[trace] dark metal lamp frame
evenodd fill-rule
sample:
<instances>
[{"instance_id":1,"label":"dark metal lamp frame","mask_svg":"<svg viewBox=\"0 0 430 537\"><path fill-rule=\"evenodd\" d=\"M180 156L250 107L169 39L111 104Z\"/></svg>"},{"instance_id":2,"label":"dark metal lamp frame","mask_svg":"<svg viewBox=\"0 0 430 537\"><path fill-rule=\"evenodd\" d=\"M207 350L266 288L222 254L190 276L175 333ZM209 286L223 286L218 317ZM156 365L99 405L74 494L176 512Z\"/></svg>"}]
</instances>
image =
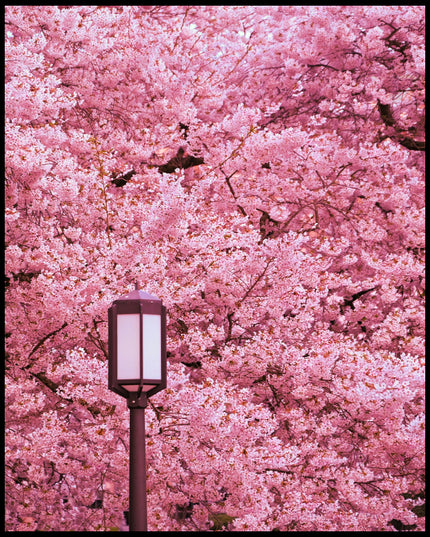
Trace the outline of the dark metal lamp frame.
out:
<instances>
[{"instance_id":1,"label":"dark metal lamp frame","mask_svg":"<svg viewBox=\"0 0 430 537\"><path fill-rule=\"evenodd\" d=\"M166 309L162 304L161 300L138 289L136 284L136 289L125 296L115 300L108 311L109 323L109 379L108 383L109 389L129 400L132 393L124 387L130 385L139 385L138 394L138 399L143 391L147 399L159 391L166 388L167 383L166 378L167 374L166 369ZM117 316L120 314L139 314L140 324L140 374L139 378L118 380L117 375L118 356L117 353ZM144 378L143 363L143 335L142 314L151 314L160 315L161 319L161 379L156 379ZM154 387L146 391L145 386L154 385Z\"/></svg>"}]
</instances>

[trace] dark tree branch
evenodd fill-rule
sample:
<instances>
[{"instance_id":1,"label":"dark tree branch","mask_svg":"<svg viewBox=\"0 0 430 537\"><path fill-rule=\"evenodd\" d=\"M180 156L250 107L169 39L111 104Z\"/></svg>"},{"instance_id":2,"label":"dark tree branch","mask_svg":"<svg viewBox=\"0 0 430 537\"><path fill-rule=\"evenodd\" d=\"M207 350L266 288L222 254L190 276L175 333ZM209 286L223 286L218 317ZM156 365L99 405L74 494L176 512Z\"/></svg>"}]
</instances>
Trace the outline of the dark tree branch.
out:
<instances>
[{"instance_id":1,"label":"dark tree branch","mask_svg":"<svg viewBox=\"0 0 430 537\"><path fill-rule=\"evenodd\" d=\"M340 307L342 315L345 307L349 307L353 310L355 309L354 302L356 300L365 294L369 292L374 290L376 287L371 288L363 290L356 293L352 295L351 299L344 299L344 302Z\"/></svg>"},{"instance_id":2,"label":"dark tree branch","mask_svg":"<svg viewBox=\"0 0 430 537\"><path fill-rule=\"evenodd\" d=\"M425 151L425 141L418 141L413 139L409 137L405 137L403 138L397 138L398 143L404 147L410 150L421 151Z\"/></svg>"},{"instance_id":3,"label":"dark tree branch","mask_svg":"<svg viewBox=\"0 0 430 537\"><path fill-rule=\"evenodd\" d=\"M378 99L377 102L378 110L380 114L380 116L383 122L388 126L393 126L395 125L395 121L392 114L390 105L384 104Z\"/></svg>"},{"instance_id":4,"label":"dark tree branch","mask_svg":"<svg viewBox=\"0 0 430 537\"><path fill-rule=\"evenodd\" d=\"M118 177L115 175L111 183L118 187L121 187L125 185L137 172L133 170L131 170L125 174Z\"/></svg>"},{"instance_id":5,"label":"dark tree branch","mask_svg":"<svg viewBox=\"0 0 430 537\"><path fill-rule=\"evenodd\" d=\"M234 190L230 181L230 180L237 171L237 170L230 175L231 176L225 176L227 175L223 172L224 173L227 185L233 197L236 202L237 203L237 198L235 194ZM239 210L243 216L248 216L243 208L243 207L237 204L238 210L239 208Z\"/></svg>"},{"instance_id":6,"label":"dark tree branch","mask_svg":"<svg viewBox=\"0 0 430 537\"><path fill-rule=\"evenodd\" d=\"M273 238L277 237L281 233L283 229L283 222L278 221L270 217L269 213L261 209L257 208L258 211L262 213L262 216L260 217L259 224L261 239L262 240L269 237L273 236Z\"/></svg>"},{"instance_id":7,"label":"dark tree branch","mask_svg":"<svg viewBox=\"0 0 430 537\"><path fill-rule=\"evenodd\" d=\"M379 113L381 118L383 122L387 127L391 127L395 130L397 134L391 137L401 145L406 148L410 150L421 151L425 151L425 141L418 141L410 137L402 135L402 130L397 124L393 116L392 111L390 105L386 104L382 104L378 98L377 104Z\"/></svg>"},{"instance_id":8,"label":"dark tree branch","mask_svg":"<svg viewBox=\"0 0 430 537\"><path fill-rule=\"evenodd\" d=\"M159 173L174 173L178 169L185 169L203 164L204 164L203 158L188 155L181 146L178 150L176 155L166 163L158 167Z\"/></svg>"},{"instance_id":9,"label":"dark tree branch","mask_svg":"<svg viewBox=\"0 0 430 537\"><path fill-rule=\"evenodd\" d=\"M33 348L28 357L29 358L44 344L46 340L53 336L62 330L66 327L68 323L64 322L62 326L59 328L48 334L41 339L37 345ZM25 367L29 367L31 365L29 365Z\"/></svg>"},{"instance_id":10,"label":"dark tree branch","mask_svg":"<svg viewBox=\"0 0 430 537\"><path fill-rule=\"evenodd\" d=\"M204 164L204 159L200 157L196 157L185 152L184 148L180 147L178 150L176 155L164 164L160 165L150 166L158 168L159 172L169 174L173 173L178 169L185 169L203 164ZM122 187L129 182L132 177L138 172L133 169L125 174L118 177L114 173L111 183L118 187Z\"/></svg>"}]
</instances>

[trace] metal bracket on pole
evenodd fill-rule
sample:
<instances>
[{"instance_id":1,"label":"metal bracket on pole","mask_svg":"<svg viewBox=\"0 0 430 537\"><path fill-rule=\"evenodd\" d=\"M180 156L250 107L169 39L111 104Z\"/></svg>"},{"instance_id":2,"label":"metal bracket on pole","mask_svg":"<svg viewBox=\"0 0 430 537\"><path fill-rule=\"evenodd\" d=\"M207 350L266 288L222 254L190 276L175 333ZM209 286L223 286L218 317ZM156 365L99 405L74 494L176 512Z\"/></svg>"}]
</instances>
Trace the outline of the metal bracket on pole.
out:
<instances>
[{"instance_id":1,"label":"metal bracket on pole","mask_svg":"<svg viewBox=\"0 0 430 537\"><path fill-rule=\"evenodd\" d=\"M127 400L128 407L129 409L136 408L146 408L148 404L148 399L146 393L144 392L140 389L140 391L136 393L131 393Z\"/></svg>"}]
</instances>

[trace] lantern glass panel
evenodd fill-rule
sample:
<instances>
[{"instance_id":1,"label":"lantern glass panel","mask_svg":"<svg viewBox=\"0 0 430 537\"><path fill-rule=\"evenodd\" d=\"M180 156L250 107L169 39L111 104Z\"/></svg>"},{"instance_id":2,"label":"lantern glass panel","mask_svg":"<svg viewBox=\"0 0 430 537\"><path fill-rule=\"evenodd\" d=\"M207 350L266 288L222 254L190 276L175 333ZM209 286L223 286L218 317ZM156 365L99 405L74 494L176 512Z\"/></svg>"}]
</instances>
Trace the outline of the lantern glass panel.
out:
<instances>
[{"instance_id":1,"label":"lantern glass panel","mask_svg":"<svg viewBox=\"0 0 430 537\"><path fill-rule=\"evenodd\" d=\"M147 392L157 386L156 384L146 384L141 386L138 384L122 384L122 387L129 392L137 392L140 390L144 391L142 392Z\"/></svg>"},{"instance_id":2,"label":"lantern glass panel","mask_svg":"<svg viewBox=\"0 0 430 537\"><path fill-rule=\"evenodd\" d=\"M117 318L117 376L118 380L125 379L140 379L140 367L139 363L140 359L139 317L139 314L119 314Z\"/></svg>"},{"instance_id":3,"label":"lantern glass panel","mask_svg":"<svg viewBox=\"0 0 430 537\"><path fill-rule=\"evenodd\" d=\"M145 379L154 379L161 380L161 319L160 315L147 314L143 314L143 375Z\"/></svg>"}]
</instances>

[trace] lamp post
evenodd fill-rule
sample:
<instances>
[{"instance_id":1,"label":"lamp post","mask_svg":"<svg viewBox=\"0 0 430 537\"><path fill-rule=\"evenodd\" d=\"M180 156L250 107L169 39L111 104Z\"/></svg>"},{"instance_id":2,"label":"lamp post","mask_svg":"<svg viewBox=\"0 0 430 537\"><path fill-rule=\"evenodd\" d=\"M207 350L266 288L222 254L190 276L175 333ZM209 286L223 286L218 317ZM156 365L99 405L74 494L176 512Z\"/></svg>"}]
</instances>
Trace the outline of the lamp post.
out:
<instances>
[{"instance_id":1,"label":"lamp post","mask_svg":"<svg viewBox=\"0 0 430 537\"><path fill-rule=\"evenodd\" d=\"M113 302L108 311L109 329L109 389L126 398L130 412L130 451L129 474L129 531L147 531L146 472L145 447L145 425L144 412L149 397L166 387L166 310L160 299L141 290L136 282L135 290Z\"/></svg>"}]
</instances>

